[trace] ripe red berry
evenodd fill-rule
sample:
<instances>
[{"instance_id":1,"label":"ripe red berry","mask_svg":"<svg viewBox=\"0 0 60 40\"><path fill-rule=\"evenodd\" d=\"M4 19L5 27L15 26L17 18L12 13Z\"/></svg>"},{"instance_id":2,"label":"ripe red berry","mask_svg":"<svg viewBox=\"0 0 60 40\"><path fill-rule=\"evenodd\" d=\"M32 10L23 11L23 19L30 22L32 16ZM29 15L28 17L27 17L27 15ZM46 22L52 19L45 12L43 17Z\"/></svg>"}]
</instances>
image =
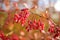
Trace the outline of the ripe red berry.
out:
<instances>
[{"instance_id":1,"label":"ripe red berry","mask_svg":"<svg viewBox=\"0 0 60 40\"><path fill-rule=\"evenodd\" d=\"M15 22L18 22L19 15L17 14L15 14L14 19Z\"/></svg>"}]
</instances>

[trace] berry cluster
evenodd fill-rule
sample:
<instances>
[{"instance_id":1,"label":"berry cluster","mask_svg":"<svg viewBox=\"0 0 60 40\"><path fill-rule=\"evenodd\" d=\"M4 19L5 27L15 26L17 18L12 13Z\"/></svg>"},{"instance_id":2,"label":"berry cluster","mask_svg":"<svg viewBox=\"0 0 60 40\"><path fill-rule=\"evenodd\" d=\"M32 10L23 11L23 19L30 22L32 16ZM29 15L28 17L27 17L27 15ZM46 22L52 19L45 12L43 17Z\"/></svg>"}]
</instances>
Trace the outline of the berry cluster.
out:
<instances>
[{"instance_id":1,"label":"berry cluster","mask_svg":"<svg viewBox=\"0 0 60 40\"><path fill-rule=\"evenodd\" d=\"M53 38L58 39L57 37L60 37L60 27L57 26L54 31L54 35Z\"/></svg>"},{"instance_id":2,"label":"berry cluster","mask_svg":"<svg viewBox=\"0 0 60 40\"><path fill-rule=\"evenodd\" d=\"M59 26L55 26L53 22L50 20L49 21L50 29L49 27L48 32L50 32L52 34L54 39L59 39L56 37L60 37L60 27ZM53 34L54 34L55 35L53 35Z\"/></svg>"},{"instance_id":3,"label":"berry cluster","mask_svg":"<svg viewBox=\"0 0 60 40\"><path fill-rule=\"evenodd\" d=\"M3 31L0 31L0 40L8 40L10 39L6 36L5 36Z\"/></svg>"},{"instance_id":4,"label":"berry cluster","mask_svg":"<svg viewBox=\"0 0 60 40\"><path fill-rule=\"evenodd\" d=\"M50 26L48 31L51 33L54 33L55 26L53 22L50 20L48 22Z\"/></svg>"},{"instance_id":5,"label":"berry cluster","mask_svg":"<svg viewBox=\"0 0 60 40\"><path fill-rule=\"evenodd\" d=\"M44 23L39 20L38 23L35 19L34 21L29 20L28 23L27 27L26 25L26 30L28 31L33 29L36 30L40 30L40 31L44 30Z\"/></svg>"},{"instance_id":6,"label":"berry cluster","mask_svg":"<svg viewBox=\"0 0 60 40\"><path fill-rule=\"evenodd\" d=\"M20 13L19 11L19 14L15 14L14 19L14 21L18 23L19 21L23 27L24 25L26 21L26 20L30 14L28 10L29 9L22 9Z\"/></svg>"},{"instance_id":7,"label":"berry cluster","mask_svg":"<svg viewBox=\"0 0 60 40\"><path fill-rule=\"evenodd\" d=\"M6 36L3 31L0 31L0 40L19 40L19 39L18 35L14 34L14 33L10 36Z\"/></svg>"}]
</instances>

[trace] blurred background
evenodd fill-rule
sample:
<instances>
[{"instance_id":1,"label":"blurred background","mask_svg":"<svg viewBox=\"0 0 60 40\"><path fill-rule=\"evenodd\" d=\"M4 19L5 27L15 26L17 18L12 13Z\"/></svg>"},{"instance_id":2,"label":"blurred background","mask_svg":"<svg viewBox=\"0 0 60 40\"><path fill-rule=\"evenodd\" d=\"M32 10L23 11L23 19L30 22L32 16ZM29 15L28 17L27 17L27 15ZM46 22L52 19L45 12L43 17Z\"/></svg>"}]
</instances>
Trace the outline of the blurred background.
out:
<instances>
[{"instance_id":1,"label":"blurred background","mask_svg":"<svg viewBox=\"0 0 60 40\"><path fill-rule=\"evenodd\" d=\"M39 11L40 10L45 10L45 9L50 7L54 7L55 4L59 1L60 1L60 0L0 0L0 8L3 8L1 9L6 10L6 5L5 4L9 5L7 4L9 4L11 9L13 8L11 8L13 5L13 3L18 3L18 7L21 9L22 8L24 8L23 3L26 3L29 8L31 8L35 5L38 6Z\"/></svg>"}]
</instances>

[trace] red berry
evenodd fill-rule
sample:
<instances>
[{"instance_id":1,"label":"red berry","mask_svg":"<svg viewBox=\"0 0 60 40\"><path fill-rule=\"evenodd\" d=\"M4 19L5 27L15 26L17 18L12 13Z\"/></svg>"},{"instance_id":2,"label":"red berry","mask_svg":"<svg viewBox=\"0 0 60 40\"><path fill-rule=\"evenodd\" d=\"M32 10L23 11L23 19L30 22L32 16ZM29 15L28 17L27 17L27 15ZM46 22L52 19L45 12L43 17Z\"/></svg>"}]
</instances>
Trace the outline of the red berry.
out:
<instances>
[{"instance_id":1,"label":"red berry","mask_svg":"<svg viewBox=\"0 0 60 40\"><path fill-rule=\"evenodd\" d=\"M19 16L18 14L15 14L14 19L15 22L18 22Z\"/></svg>"}]
</instances>

